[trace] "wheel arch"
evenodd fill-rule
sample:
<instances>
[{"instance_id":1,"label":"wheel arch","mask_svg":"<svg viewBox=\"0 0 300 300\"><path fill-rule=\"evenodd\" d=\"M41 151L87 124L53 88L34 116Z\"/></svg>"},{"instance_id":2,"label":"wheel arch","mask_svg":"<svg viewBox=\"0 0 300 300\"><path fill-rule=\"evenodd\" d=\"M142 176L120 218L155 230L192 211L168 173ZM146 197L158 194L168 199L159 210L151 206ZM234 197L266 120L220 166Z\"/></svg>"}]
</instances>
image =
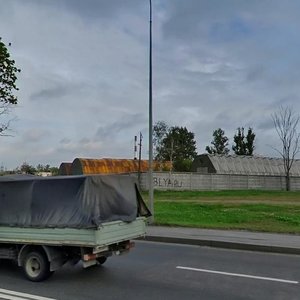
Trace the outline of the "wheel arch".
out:
<instances>
[{"instance_id":1,"label":"wheel arch","mask_svg":"<svg viewBox=\"0 0 300 300\"><path fill-rule=\"evenodd\" d=\"M32 252L33 251L43 252L47 257L48 261L50 261L49 258L48 254L45 248L45 246L39 245L38 245L27 244L22 246L18 254L18 266L23 266L23 264L24 260L28 253Z\"/></svg>"},{"instance_id":2,"label":"wheel arch","mask_svg":"<svg viewBox=\"0 0 300 300\"><path fill-rule=\"evenodd\" d=\"M49 246L43 245L36 245L28 244L22 246L18 254L18 266L22 266L25 258L30 252L35 251L41 252L46 255L47 259L50 264L50 271L54 271L60 268L66 261L64 254L60 247Z\"/></svg>"}]
</instances>

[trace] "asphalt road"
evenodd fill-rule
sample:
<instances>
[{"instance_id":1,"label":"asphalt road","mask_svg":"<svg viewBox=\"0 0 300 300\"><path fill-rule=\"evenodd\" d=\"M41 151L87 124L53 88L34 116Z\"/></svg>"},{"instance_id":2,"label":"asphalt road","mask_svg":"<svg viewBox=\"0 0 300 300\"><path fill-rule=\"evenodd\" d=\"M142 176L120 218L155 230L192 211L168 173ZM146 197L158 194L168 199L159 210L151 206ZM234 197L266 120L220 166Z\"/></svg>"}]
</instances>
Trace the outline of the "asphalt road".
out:
<instances>
[{"instance_id":1,"label":"asphalt road","mask_svg":"<svg viewBox=\"0 0 300 300\"><path fill-rule=\"evenodd\" d=\"M251 252L245 251L215 249L205 247L147 242L136 242L136 246L131 253L123 256L110 258L104 266L82 269L80 265L74 267L66 266L57 272L47 281L40 283L32 283L23 278L19 268L10 261L0 261L0 299L20 300L22 299L49 300L45 298L67 300L108 299L170 299L174 300L179 299L189 300L194 299L220 299L224 300L245 299L275 299L300 300L300 256Z\"/></svg>"}]
</instances>

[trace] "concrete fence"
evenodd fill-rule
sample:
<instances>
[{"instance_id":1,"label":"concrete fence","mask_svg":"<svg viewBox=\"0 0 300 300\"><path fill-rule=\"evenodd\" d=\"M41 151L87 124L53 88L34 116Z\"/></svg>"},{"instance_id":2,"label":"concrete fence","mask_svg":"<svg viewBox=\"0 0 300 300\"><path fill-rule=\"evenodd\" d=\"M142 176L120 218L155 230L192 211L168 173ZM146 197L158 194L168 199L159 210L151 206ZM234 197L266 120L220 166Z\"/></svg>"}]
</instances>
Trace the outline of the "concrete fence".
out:
<instances>
[{"instance_id":1,"label":"concrete fence","mask_svg":"<svg viewBox=\"0 0 300 300\"><path fill-rule=\"evenodd\" d=\"M249 189L268 190L285 190L286 180L284 176L273 176L251 175L242 175L220 174L209 174L187 173L186 173L153 172L153 179L154 189L161 190L245 190ZM141 173L141 190L148 190L149 185L148 182L148 173ZM291 190L300 190L300 177L290 177L291 186Z\"/></svg>"}]
</instances>

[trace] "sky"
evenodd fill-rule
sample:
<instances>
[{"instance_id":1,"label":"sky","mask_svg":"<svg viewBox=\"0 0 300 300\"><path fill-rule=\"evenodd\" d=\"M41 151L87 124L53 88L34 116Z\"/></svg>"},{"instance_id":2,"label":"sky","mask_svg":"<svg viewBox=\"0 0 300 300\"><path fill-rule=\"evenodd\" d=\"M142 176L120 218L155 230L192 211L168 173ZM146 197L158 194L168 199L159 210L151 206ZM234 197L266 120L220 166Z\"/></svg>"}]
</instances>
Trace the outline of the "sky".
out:
<instances>
[{"instance_id":1,"label":"sky","mask_svg":"<svg viewBox=\"0 0 300 300\"><path fill-rule=\"evenodd\" d=\"M26 162L31 165L46 164L59 167L62 162L72 162L76 157L87 158L134 158L134 136L143 133L142 158L148 159L149 105L149 0L0 0L0 36L5 44L11 43L10 54L22 72L18 74L18 104L8 116L12 120L10 136L1 137L0 164L6 169L14 169ZM222 127L232 146L234 133L238 127L253 128L256 135L255 155L275 157L279 154L273 149L280 149L281 145L271 117L282 106L291 106L297 115L300 109L300 34L300 1L262 0L152 0L153 6L153 123L164 121L170 126L185 126L194 133L199 155L205 152L205 147L211 143L213 130Z\"/></svg>"}]
</instances>

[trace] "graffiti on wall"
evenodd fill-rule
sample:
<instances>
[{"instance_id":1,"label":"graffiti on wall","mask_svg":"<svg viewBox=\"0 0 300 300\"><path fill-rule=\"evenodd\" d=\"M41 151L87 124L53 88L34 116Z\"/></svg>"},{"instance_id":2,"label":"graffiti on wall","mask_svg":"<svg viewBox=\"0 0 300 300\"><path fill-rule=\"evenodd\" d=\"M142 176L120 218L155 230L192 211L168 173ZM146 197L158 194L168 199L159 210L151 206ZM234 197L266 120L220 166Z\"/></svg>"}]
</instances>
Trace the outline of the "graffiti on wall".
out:
<instances>
[{"instance_id":1,"label":"graffiti on wall","mask_svg":"<svg viewBox=\"0 0 300 300\"><path fill-rule=\"evenodd\" d=\"M183 186L183 182L176 179L172 179L168 177L164 178L158 177L154 177L153 179L154 187L162 187L167 188L172 187L179 188Z\"/></svg>"}]
</instances>

